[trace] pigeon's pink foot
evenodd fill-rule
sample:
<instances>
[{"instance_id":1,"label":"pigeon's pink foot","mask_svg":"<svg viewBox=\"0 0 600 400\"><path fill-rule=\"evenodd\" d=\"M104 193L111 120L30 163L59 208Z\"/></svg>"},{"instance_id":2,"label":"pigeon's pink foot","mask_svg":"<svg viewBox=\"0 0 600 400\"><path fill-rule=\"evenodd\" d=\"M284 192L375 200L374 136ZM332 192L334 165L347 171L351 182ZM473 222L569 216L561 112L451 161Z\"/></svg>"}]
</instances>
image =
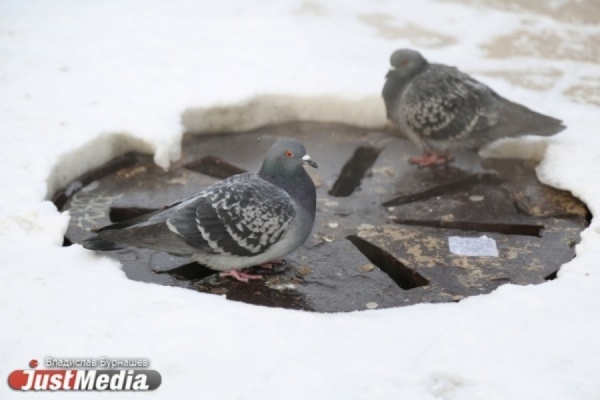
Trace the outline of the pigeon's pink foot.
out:
<instances>
[{"instance_id":1,"label":"pigeon's pink foot","mask_svg":"<svg viewBox=\"0 0 600 400\"><path fill-rule=\"evenodd\" d=\"M413 157L409 159L409 163L415 164L421 167L425 167L427 166L444 164L451 160L451 158L444 154L437 154L433 152L428 152L424 155L419 157Z\"/></svg>"},{"instance_id":2,"label":"pigeon's pink foot","mask_svg":"<svg viewBox=\"0 0 600 400\"><path fill-rule=\"evenodd\" d=\"M252 274L238 270L231 270L226 272L222 272L218 275L221 277L231 277L239 281L243 282L247 282L252 279L258 280L263 278L263 276L256 274ZM277 259L255 266L265 269L272 270L276 266L284 265L286 264L285 260L281 259Z\"/></svg>"},{"instance_id":3,"label":"pigeon's pink foot","mask_svg":"<svg viewBox=\"0 0 600 400\"><path fill-rule=\"evenodd\" d=\"M286 261L283 259L277 259L258 265L258 267L265 269L272 270L274 267L284 265L286 264Z\"/></svg>"},{"instance_id":4,"label":"pigeon's pink foot","mask_svg":"<svg viewBox=\"0 0 600 400\"><path fill-rule=\"evenodd\" d=\"M222 272L218 275L223 278L226 277L231 277L239 281L243 282L247 282L252 279L259 280L264 278L260 275L247 273L242 271L236 270L235 269L226 272Z\"/></svg>"}]
</instances>

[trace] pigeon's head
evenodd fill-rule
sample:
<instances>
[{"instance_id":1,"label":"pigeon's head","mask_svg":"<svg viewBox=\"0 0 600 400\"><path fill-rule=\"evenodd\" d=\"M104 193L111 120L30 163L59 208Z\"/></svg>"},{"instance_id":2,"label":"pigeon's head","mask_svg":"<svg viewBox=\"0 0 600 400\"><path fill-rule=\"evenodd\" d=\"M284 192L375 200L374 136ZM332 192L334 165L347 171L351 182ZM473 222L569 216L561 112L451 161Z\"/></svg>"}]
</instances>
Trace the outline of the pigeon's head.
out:
<instances>
[{"instance_id":1,"label":"pigeon's head","mask_svg":"<svg viewBox=\"0 0 600 400\"><path fill-rule=\"evenodd\" d=\"M422 55L417 51L410 49L401 49L394 51L390 57L390 63L396 76L402 78L410 78L427 66L429 64Z\"/></svg>"},{"instance_id":2,"label":"pigeon's head","mask_svg":"<svg viewBox=\"0 0 600 400\"><path fill-rule=\"evenodd\" d=\"M265 173L270 175L274 173L283 175L292 174L303 168L302 165L308 165L314 168L318 168L317 164L311 158L307 153L303 144L297 140L290 137L285 139L281 139L274 143L268 151L264 160L259 174L264 175Z\"/></svg>"}]
</instances>

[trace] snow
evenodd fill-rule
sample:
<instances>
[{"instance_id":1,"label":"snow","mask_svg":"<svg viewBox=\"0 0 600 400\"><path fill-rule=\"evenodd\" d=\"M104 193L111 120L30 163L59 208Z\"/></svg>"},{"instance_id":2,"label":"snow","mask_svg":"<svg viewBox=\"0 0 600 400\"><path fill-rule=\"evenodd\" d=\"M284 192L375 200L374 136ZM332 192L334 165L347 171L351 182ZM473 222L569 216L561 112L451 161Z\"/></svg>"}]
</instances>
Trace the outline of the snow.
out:
<instances>
[{"instance_id":1,"label":"snow","mask_svg":"<svg viewBox=\"0 0 600 400\"><path fill-rule=\"evenodd\" d=\"M319 314L259 307L228 301L222 297L128 280L116 262L77 246L61 247L69 216L58 212L47 198L76 176L128 150L148 151L164 169L179 156L179 144L183 130L243 130L266 123L297 119L331 120L376 127L386 123L380 93L390 53L400 47L418 47L432 60L459 66L512 99L564 120L569 129L549 139L504 140L486 151L488 155L542 158L537 174L543 182L568 190L586 202L593 214L600 212L600 153L597 94L600 65L581 56L581 47L571 39L599 36L599 25L563 22L547 14L496 9L481 3L424 0L419 2L277 1L145 1L7 0L0 3L0 157L0 248L3 283L0 293L0 377L26 367L30 359L49 357L144 357L162 376L162 385L150 395L156 398L330 399L334 398L475 399L600 399L600 318L600 274L596 268L600 254L600 228L596 217L582 235L575 259L562 267L556 280L537 286L504 285L489 295L468 298L456 304L425 304L403 308L338 314ZM532 33L550 31L560 39L561 54L527 56L494 54L495 39L523 30ZM493 74L497 70L514 71L537 83L536 72L546 73L549 88L539 92ZM0 397L10 399L25 396L0 383ZM576 87L591 88L592 95L571 94ZM59 398L62 393L43 393L43 398ZM119 392L113 398L129 398L137 395ZM86 392L85 398L112 396Z\"/></svg>"}]
</instances>

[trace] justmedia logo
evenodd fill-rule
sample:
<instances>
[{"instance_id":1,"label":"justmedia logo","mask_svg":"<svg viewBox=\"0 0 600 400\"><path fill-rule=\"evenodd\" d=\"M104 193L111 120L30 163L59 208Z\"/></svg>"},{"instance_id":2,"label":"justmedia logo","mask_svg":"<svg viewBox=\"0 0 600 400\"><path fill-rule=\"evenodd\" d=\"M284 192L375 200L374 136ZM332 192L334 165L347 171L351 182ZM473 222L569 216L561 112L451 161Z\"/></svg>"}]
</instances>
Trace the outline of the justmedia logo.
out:
<instances>
[{"instance_id":1,"label":"justmedia logo","mask_svg":"<svg viewBox=\"0 0 600 400\"><path fill-rule=\"evenodd\" d=\"M70 367L68 368L44 369L36 369L39 364L37 360L31 360L29 364L31 369L21 370L15 370L10 373L8 379L8 384L13 390L26 391L147 391L154 390L160 386L162 379L161 375L155 370L147 369L134 369L130 367L147 367L150 363L145 359L110 359L106 358L96 359L58 359L46 358L46 367ZM91 367L110 368L112 369L82 369Z\"/></svg>"}]
</instances>

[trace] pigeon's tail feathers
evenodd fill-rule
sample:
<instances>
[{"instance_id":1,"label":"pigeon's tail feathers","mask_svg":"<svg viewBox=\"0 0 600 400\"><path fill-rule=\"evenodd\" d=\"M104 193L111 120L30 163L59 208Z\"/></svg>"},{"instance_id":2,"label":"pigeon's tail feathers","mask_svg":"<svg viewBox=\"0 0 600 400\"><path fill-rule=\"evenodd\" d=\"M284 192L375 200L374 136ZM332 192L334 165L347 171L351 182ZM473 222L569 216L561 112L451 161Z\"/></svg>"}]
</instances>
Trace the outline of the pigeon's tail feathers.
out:
<instances>
[{"instance_id":1,"label":"pigeon's tail feathers","mask_svg":"<svg viewBox=\"0 0 600 400\"><path fill-rule=\"evenodd\" d=\"M121 227L110 226L98 231L99 237L105 241L122 243L126 245L147 248L164 251L174 254L187 255L194 253L197 249L195 249L185 242L184 239L170 229L167 223L159 222L160 223L143 224L139 224L131 226L125 228Z\"/></svg>"},{"instance_id":2,"label":"pigeon's tail feathers","mask_svg":"<svg viewBox=\"0 0 600 400\"><path fill-rule=\"evenodd\" d=\"M100 233L104 231L111 230L117 230L126 228L131 227L135 225L142 224L148 224L157 222L166 219L166 217L162 218L155 218L155 216L161 217L160 213L161 214L168 215L164 212L167 208L149 212L130 219L108 225L104 227L94 230L95 233Z\"/></svg>"},{"instance_id":3,"label":"pigeon's tail feathers","mask_svg":"<svg viewBox=\"0 0 600 400\"><path fill-rule=\"evenodd\" d=\"M499 131L496 137L516 137L525 135L550 136L555 134L565 129L566 127L561 120L536 112L524 106L505 99L501 113L501 119L498 125Z\"/></svg>"},{"instance_id":4,"label":"pigeon's tail feathers","mask_svg":"<svg viewBox=\"0 0 600 400\"><path fill-rule=\"evenodd\" d=\"M84 248L91 250L100 251L106 251L119 250L125 248L126 246L122 244L113 241L102 239L98 235L94 235L83 240L82 244Z\"/></svg>"}]
</instances>

